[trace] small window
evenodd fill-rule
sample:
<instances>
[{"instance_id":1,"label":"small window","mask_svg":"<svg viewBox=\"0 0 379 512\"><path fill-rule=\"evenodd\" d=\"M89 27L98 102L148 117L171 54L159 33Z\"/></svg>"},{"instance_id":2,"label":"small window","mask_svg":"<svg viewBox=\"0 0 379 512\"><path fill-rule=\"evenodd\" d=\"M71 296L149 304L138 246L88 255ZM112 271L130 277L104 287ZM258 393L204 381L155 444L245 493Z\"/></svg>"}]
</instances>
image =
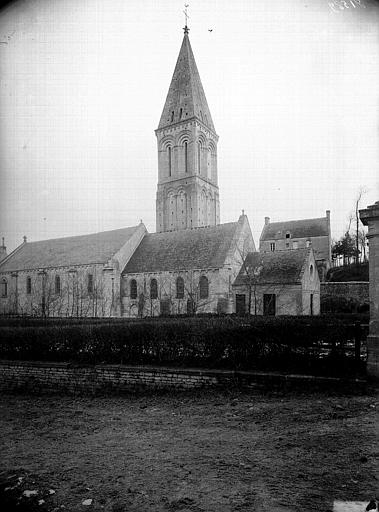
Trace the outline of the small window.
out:
<instances>
[{"instance_id":1,"label":"small window","mask_svg":"<svg viewBox=\"0 0 379 512\"><path fill-rule=\"evenodd\" d=\"M55 294L60 294L61 292L61 283L60 276L55 276Z\"/></svg>"},{"instance_id":2,"label":"small window","mask_svg":"<svg viewBox=\"0 0 379 512\"><path fill-rule=\"evenodd\" d=\"M314 270L314 268L312 264L310 266L310 277L313 278Z\"/></svg>"},{"instance_id":3,"label":"small window","mask_svg":"<svg viewBox=\"0 0 379 512\"><path fill-rule=\"evenodd\" d=\"M150 298L153 299L157 299L158 297L158 286L157 281L156 279L152 279L150 283Z\"/></svg>"},{"instance_id":4,"label":"small window","mask_svg":"<svg viewBox=\"0 0 379 512\"><path fill-rule=\"evenodd\" d=\"M185 170L186 174L188 171L188 144L186 141L184 144L184 148Z\"/></svg>"},{"instance_id":5,"label":"small window","mask_svg":"<svg viewBox=\"0 0 379 512\"><path fill-rule=\"evenodd\" d=\"M171 122L173 122L174 118L174 111L172 111L171 114Z\"/></svg>"},{"instance_id":6,"label":"small window","mask_svg":"<svg viewBox=\"0 0 379 512\"><path fill-rule=\"evenodd\" d=\"M286 235L286 239L289 239L291 236L289 232L287 232Z\"/></svg>"},{"instance_id":7,"label":"small window","mask_svg":"<svg viewBox=\"0 0 379 512\"><path fill-rule=\"evenodd\" d=\"M179 119L183 118L182 117L183 110L184 109L180 108Z\"/></svg>"},{"instance_id":8,"label":"small window","mask_svg":"<svg viewBox=\"0 0 379 512\"><path fill-rule=\"evenodd\" d=\"M8 284L6 279L4 277L1 282L1 296L3 297L7 297L8 293Z\"/></svg>"},{"instance_id":9,"label":"small window","mask_svg":"<svg viewBox=\"0 0 379 512\"><path fill-rule=\"evenodd\" d=\"M203 299L208 298L209 294L209 284L208 280L206 276L201 276L200 279L199 283L200 295L200 299Z\"/></svg>"},{"instance_id":10,"label":"small window","mask_svg":"<svg viewBox=\"0 0 379 512\"><path fill-rule=\"evenodd\" d=\"M287 241L286 246L287 249L288 247L289 249L290 245Z\"/></svg>"},{"instance_id":11,"label":"small window","mask_svg":"<svg viewBox=\"0 0 379 512\"><path fill-rule=\"evenodd\" d=\"M137 297L137 283L135 279L132 279L130 283L130 298L132 299L136 299Z\"/></svg>"},{"instance_id":12,"label":"small window","mask_svg":"<svg viewBox=\"0 0 379 512\"><path fill-rule=\"evenodd\" d=\"M179 299L183 299L184 297L184 282L183 278L179 276L176 281L176 298Z\"/></svg>"},{"instance_id":13,"label":"small window","mask_svg":"<svg viewBox=\"0 0 379 512\"><path fill-rule=\"evenodd\" d=\"M275 244L275 242L271 242L273 243L270 243L270 251L274 252L276 247Z\"/></svg>"},{"instance_id":14,"label":"small window","mask_svg":"<svg viewBox=\"0 0 379 512\"><path fill-rule=\"evenodd\" d=\"M29 275L26 280L26 292L27 294L31 294L32 290L32 283L31 278Z\"/></svg>"},{"instance_id":15,"label":"small window","mask_svg":"<svg viewBox=\"0 0 379 512\"><path fill-rule=\"evenodd\" d=\"M92 274L88 274L87 279L87 289L88 293L93 293L93 288L94 290L93 283L93 276Z\"/></svg>"}]
</instances>

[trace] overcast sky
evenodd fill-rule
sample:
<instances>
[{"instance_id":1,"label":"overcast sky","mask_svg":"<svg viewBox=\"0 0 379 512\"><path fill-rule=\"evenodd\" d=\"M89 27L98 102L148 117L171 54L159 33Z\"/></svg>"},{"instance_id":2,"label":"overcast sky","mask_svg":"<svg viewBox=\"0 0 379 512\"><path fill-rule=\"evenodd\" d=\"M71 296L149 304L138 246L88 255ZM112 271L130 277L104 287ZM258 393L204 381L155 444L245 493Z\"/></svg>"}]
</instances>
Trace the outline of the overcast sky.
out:
<instances>
[{"instance_id":1,"label":"overcast sky","mask_svg":"<svg viewBox=\"0 0 379 512\"><path fill-rule=\"evenodd\" d=\"M182 0L29 0L15 2L0 13L0 127L1 209L0 236L4 236L9 251L15 248L26 234L29 241L88 233L136 225L142 218L149 231L155 231L155 198L157 178L157 152L155 134L182 40L184 21ZM346 1L343 9L325 0L189 0L189 36L219 140L218 152L221 222L236 221L243 208L247 214L257 244L266 215L273 221L325 216L325 209L331 209L332 235L337 238L344 232L360 186L367 190L361 208L379 200L378 86L379 82L379 15L374 3L364 0Z\"/></svg>"}]
</instances>

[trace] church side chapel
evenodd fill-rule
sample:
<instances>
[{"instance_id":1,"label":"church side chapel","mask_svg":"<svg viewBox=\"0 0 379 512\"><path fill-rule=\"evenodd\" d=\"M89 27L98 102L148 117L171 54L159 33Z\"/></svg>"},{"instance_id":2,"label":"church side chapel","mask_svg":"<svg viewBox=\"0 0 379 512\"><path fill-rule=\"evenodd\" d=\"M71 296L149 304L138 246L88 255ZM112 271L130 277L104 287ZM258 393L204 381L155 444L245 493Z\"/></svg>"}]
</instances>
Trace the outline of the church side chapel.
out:
<instances>
[{"instance_id":1,"label":"church side chapel","mask_svg":"<svg viewBox=\"0 0 379 512\"><path fill-rule=\"evenodd\" d=\"M87 235L35 242L24 242L6 257L3 250L0 266L0 313L24 314L54 316L119 316L130 317L209 312L216 313L232 313L234 309L232 285L240 270L246 254L256 250L247 217L243 212L238 221L220 225L220 212L217 170L217 145L218 139L192 51L186 25L183 40L156 134L158 147L158 184L156 202L156 233L149 234L143 224L133 227Z\"/></svg>"}]
</instances>

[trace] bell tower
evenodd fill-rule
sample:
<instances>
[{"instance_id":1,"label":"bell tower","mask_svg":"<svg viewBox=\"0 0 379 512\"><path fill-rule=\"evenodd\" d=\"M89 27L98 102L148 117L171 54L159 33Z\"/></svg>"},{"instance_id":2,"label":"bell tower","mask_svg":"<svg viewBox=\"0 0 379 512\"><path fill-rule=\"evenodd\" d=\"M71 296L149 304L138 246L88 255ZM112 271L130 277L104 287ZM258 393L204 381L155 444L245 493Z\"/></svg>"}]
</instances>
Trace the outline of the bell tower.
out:
<instances>
[{"instance_id":1,"label":"bell tower","mask_svg":"<svg viewBox=\"0 0 379 512\"><path fill-rule=\"evenodd\" d=\"M156 133L158 149L158 182L156 202L156 231L161 232L188 229L219 224L219 196L217 172L217 147L218 137L215 130L188 36L189 28L185 25L184 36L163 110Z\"/></svg>"}]
</instances>

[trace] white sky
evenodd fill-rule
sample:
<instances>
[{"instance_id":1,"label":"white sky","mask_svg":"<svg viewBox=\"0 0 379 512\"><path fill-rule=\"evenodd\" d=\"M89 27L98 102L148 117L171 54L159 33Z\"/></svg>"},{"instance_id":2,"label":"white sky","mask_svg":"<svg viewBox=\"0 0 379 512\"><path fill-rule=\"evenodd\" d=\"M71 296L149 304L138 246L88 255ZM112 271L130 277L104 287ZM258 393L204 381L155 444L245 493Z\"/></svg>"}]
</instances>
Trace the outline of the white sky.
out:
<instances>
[{"instance_id":1,"label":"white sky","mask_svg":"<svg viewBox=\"0 0 379 512\"><path fill-rule=\"evenodd\" d=\"M30 241L87 233L136 225L142 217L149 231L155 231L155 198L157 178L157 152L155 134L183 36L183 1L175 0L32 0L15 2L0 13L0 132L1 206L0 235L5 237L8 252L21 243L24 233ZM361 203L362 208L379 200L378 94L379 90L379 12L369 0L347 2L350 8L333 12L326 0L191 0L189 10L190 39L218 136L218 157L221 222L235 221L245 208L257 245L266 215L273 221L324 216L326 208L331 210L332 236L342 236L360 186L368 190Z\"/></svg>"}]
</instances>

